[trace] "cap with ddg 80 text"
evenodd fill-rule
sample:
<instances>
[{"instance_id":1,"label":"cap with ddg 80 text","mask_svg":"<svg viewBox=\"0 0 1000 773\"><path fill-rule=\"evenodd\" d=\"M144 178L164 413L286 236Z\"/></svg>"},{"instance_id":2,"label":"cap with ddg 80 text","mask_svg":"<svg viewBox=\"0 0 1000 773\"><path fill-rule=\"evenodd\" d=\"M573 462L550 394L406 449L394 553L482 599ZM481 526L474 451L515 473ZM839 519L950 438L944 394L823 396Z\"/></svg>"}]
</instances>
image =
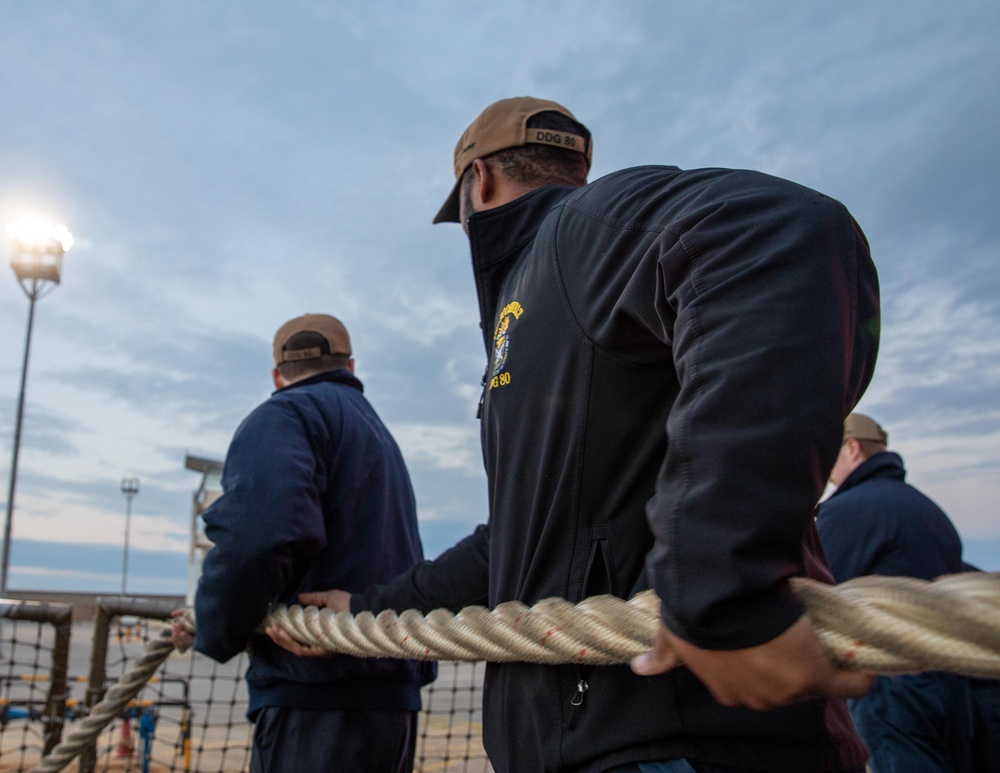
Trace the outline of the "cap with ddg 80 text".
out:
<instances>
[{"instance_id":1,"label":"cap with ddg 80 text","mask_svg":"<svg viewBox=\"0 0 1000 773\"><path fill-rule=\"evenodd\" d=\"M533 144L544 144L580 152L585 155L589 167L592 157L592 142L587 138L573 133L557 130L527 127L528 119L541 112L557 112L573 120L577 120L569 110L555 102L529 97L517 97L498 101L486 108L465 131L456 146L454 156L455 186L432 222L459 222L460 181L467 168L478 158L483 158L503 150Z\"/></svg>"},{"instance_id":2,"label":"cap with ddg 80 text","mask_svg":"<svg viewBox=\"0 0 1000 773\"><path fill-rule=\"evenodd\" d=\"M349 335L344 325L335 317L323 314L306 314L283 323L276 333L273 342L273 358L276 366L288 362L312 359L328 354L351 355L351 347ZM325 338L325 344L303 349L285 349L289 341L294 335L304 332L312 332Z\"/></svg>"},{"instance_id":3,"label":"cap with ddg 80 text","mask_svg":"<svg viewBox=\"0 0 1000 773\"><path fill-rule=\"evenodd\" d=\"M858 413L851 413L844 422L844 429L843 440L854 439L872 441L885 445L889 439L885 430L876 422L866 415Z\"/></svg>"}]
</instances>

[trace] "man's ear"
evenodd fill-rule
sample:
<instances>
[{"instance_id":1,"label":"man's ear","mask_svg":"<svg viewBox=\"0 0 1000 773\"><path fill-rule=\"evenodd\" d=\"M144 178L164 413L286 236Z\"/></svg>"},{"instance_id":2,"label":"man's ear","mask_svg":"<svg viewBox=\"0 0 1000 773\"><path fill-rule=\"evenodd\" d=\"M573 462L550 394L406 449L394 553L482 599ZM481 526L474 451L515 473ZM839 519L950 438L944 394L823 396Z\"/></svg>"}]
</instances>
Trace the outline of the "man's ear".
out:
<instances>
[{"instance_id":1,"label":"man's ear","mask_svg":"<svg viewBox=\"0 0 1000 773\"><path fill-rule=\"evenodd\" d=\"M272 369L272 378L274 386L276 390L281 389L288 385L287 381L281 374L277 367Z\"/></svg>"},{"instance_id":2,"label":"man's ear","mask_svg":"<svg viewBox=\"0 0 1000 773\"><path fill-rule=\"evenodd\" d=\"M353 374L355 373L355 362L353 358L348 358L346 365L347 369Z\"/></svg>"},{"instance_id":3,"label":"man's ear","mask_svg":"<svg viewBox=\"0 0 1000 773\"><path fill-rule=\"evenodd\" d=\"M492 199L496 193L496 180L492 167L482 159L474 159L472 166L473 175L472 184L473 205L476 210L488 208Z\"/></svg>"}]
</instances>

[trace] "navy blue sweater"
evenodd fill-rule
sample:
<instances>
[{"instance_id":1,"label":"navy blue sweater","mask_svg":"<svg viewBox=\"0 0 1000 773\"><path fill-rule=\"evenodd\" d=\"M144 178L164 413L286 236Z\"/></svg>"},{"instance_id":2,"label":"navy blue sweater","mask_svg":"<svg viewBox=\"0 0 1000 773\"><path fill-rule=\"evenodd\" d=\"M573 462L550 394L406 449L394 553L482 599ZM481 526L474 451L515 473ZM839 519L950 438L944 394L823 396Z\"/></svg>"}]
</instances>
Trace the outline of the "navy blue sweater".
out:
<instances>
[{"instance_id":1,"label":"navy blue sweater","mask_svg":"<svg viewBox=\"0 0 1000 773\"><path fill-rule=\"evenodd\" d=\"M965 571L960 538L953 524L939 506L915 488L905 482L905 469L901 457L893 452L881 452L867 459L852 472L830 498L820 505L817 520L822 545L837 583L865 575L903 576L931 580L942 575Z\"/></svg>"},{"instance_id":2,"label":"navy blue sweater","mask_svg":"<svg viewBox=\"0 0 1000 773\"><path fill-rule=\"evenodd\" d=\"M412 489L402 456L393 438L363 395L361 383L346 368L320 373L277 391L246 418L234 435L224 465L222 496L205 512L206 536L215 544L206 558L196 597L197 650L223 663L250 645L251 665L247 673L250 697L249 716L266 706L315 709L419 710L419 687L433 678L433 665L391 659L360 659L341 655L328 658L299 658L253 632L272 603L297 604L298 593L338 588L357 592L402 573L422 558Z\"/></svg>"}]
</instances>

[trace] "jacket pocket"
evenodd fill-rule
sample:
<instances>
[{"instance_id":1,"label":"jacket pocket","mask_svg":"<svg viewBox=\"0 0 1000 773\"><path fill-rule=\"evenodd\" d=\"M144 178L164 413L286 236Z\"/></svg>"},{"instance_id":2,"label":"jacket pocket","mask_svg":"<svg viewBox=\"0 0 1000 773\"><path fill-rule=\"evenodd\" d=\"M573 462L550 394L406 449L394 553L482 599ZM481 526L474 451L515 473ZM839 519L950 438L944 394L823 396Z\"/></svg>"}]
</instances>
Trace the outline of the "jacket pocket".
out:
<instances>
[{"instance_id":1,"label":"jacket pocket","mask_svg":"<svg viewBox=\"0 0 1000 773\"><path fill-rule=\"evenodd\" d=\"M616 591L611 553L605 524L591 526L591 537L588 557L582 585L580 592L580 599L596 595L609 594L617 595Z\"/></svg>"},{"instance_id":2,"label":"jacket pocket","mask_svg":"<svg viewBox=\"0 0 1000 773\"><path fill-rule=\"evenodd\" d=\"M580 590L579 599L599 595L616 593L606 524L591 526L591 537L587 562ZM585 708L590 676L594 666L574 665L569 702L570 708L567 721L567 729L575 726Z\"/></svg>"}]
</instances>

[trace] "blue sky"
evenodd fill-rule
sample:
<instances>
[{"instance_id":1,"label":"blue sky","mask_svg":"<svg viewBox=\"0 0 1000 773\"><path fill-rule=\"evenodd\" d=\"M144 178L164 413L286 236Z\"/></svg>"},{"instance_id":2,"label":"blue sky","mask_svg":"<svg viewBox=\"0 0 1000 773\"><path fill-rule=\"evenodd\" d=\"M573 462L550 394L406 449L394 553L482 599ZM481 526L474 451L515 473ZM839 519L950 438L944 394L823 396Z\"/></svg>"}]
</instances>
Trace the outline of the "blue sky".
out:
<instances>
[{"instance_id":1,"label":"blue sky","mask_svg":"<svg viewBox=\"0 0 1000 773\"><path fill-rule=\"evenodd\" d=\"M133 506L129 588L139 592L184 592L194 474L183 467L185 451L221 458L240 418L269 394L270 337L283 320L307 311L334 313L348 325L367 394L398 439L411 466L427 553L436 554L485 518L486 500L474 414L484 360L466 242L458 226L429 224L451 185L453 143L482 107L498 98L528 93L566 103L595 133L594 177L637 163L754 168L798 181L844 201L868 234L882 281L885 335L875 378L860 407L884 423L915 484L946 508L960 529L972 561L1000 570L1000 266L1000 142L1000 7L995 2L819 3L509 2L490 6L455 2L87 2L29 3L0 0L0 222L28 213L46 214L71 228L77 243L65 260L62 286L37 305L12 545L11 587L119 589L125 506L119 479L139 476L143 486ZM9 271L0 286L0 474L6 483L28 303Z\"/></svg>"}]
</instances>

